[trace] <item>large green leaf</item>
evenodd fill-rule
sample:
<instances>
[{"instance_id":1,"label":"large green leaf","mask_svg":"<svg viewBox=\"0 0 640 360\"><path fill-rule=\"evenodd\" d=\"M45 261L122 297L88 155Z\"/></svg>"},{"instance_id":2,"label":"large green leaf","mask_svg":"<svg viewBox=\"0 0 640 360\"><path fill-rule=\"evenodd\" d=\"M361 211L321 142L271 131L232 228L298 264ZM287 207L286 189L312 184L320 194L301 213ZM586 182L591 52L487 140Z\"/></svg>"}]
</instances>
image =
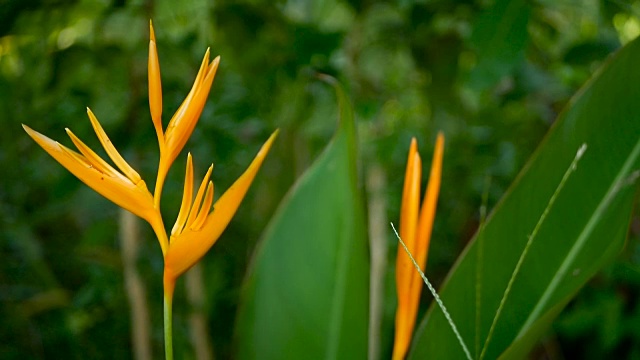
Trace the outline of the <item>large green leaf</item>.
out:
<instances>
[{"instance_id":1,"label":"large green leaf","mask_svg":"<svg viewBox=\"0 0 640 360\"><path fill-rule=\"evenodd\" d=\"M519 358L529 351L537 338L575 293L608 261L615 257L624 245L636 188L633 178L640 166L640 69L637 65L640 54L640 41L636 40L615 54L569 104L486 223L481 243L478 236L471 242L452 269L441 290L441 295L471 352L478 358L509 280L531 233L581 144L587 144L588 149L561 191L532 243L505 303L486 351L485 359L504 358ZM416 333L410 358L461 359L464 354L439 309L432 305Z\"/></svg>"},{"instance_id":2,"label":"large green leaf","mask_svg":"<svg viewBox=\"0 0 640 360\"><path fill-rule=\"evenodd\" d=\"M365 359L367 352L368 297L368 256L362 200L359 192L358 183L355 129L352 111L343 90L331 79L337 90L340 112L340 124L337 133L322 154L297 182L283 201L268 227L258 248L244 288L237 328L239 344L239 359Z\"/></svg>"}]
</instances>

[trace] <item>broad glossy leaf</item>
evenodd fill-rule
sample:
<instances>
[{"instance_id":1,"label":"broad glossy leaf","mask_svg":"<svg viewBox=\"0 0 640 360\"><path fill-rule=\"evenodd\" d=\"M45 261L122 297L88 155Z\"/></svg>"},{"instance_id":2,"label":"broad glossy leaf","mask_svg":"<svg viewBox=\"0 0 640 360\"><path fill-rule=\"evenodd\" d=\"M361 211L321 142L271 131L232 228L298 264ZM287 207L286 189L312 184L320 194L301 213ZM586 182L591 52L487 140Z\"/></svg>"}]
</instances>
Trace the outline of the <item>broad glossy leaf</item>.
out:
<instances>
[{"instance_id":1,"label":"broad glossy leaf","mask_svg":"<svg viewBox=\"0 0 640 360\"><path fill-rule=\"evenodd\" d=\"M633 178L640 166L640 69L637 65L640 54L640 41L636 40L615 54L569 104L487 221L482 242L482 260L477 283L478 255L478 237L471 242L452 269L441 290L441 295L472 354L479 355L506 287L529 236L581 144L587 143L588 149L557 198L523 262L487 349L485 359L506 358L519 358L530 350L537 338L570 299L603 265L614 257L624 245L637 184ZM440 310L431 306L416 334L410 358L461 359L464 355Z\"/></svg>"},{"instance_id":2,"label":"broad glossy leaf","mask_svg":"<svg viewBox=\"0 0 640 360\"><path fill-rule=\"evenodd\" d=\"M307 358L330 359L365 359L367 352L368 296L368 255L362 201L358 186L354 119L351 108L341 88L336 84L341 117L338 131L326 149L290 190L271 221L257 250L243 290L241 308L237 325L238 353L240 359L303 359Z\"/></svg>"}]
</instances>

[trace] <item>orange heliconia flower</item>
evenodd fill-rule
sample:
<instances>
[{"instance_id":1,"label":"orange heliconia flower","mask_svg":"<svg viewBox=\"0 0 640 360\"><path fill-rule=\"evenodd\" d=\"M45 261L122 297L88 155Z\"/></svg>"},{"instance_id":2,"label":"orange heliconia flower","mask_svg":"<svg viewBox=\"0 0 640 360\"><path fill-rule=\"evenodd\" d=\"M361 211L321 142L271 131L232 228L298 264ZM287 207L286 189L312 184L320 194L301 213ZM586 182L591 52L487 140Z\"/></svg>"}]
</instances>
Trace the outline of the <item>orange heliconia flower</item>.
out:
<instances>
[{"instance_id":1,"label":"orange heliconia flower","mask_svg":"<svg viewBox=\"0 0 640 360\"><path fill-rule=\"evenodd\" d=\"M247 169L218 200L211 211L214 196L213 183L209 179L214 165L209 168L193 201L193 159L188 155L182 206L169 237L165 229L160 211L161 193L168 171L191 135L204 107L220 61L219 56L209 63L209 48L207 50L191 90L171 119L165 132L162 125L162 98L160 69L153 26L150 21L150 34L148 68L149 103L152 120L159 143L160 157L154 194L150 193L141 177L124 159L111 142L94 114L87 108L89 119L105 151L119 170L111 166L86 145L68 129L65 129L80 153L70 149L24 125L25 131L46 151L62 165L87 185L116 204L149 222L158 238L164 258L164 292L165 354L167 359L173 359L172 332L172 298L177 278L198 262L214 244L232 219L277 135L277 129L268 139Z\"/></svg>"},{"instance_id":2,"label":"orange heliconia flower","mask_svg":"<svg viewBox=\"0 0 640 360\"><path fill-rule=\"evenodd\" d=\"M427 189L421 209L420 207L420 192L422 165L420 156L418 152L416 138L412 139L408 157L402 199L399 235L421 268L425 268L440 186L444 140L443 134L439 133L437 137ZM396 263L396 283L398 298L398 304L395 323L396 327L393 355L394 360L404 359L410 344L415 323L423 281L403 248L399 246Z\"/></svg>"},{"instance_id":3,"label":"orange heliconia flower","mask_svg":"<svg viewBox=\"0 0 640 360\"><path fill-rule=\"evenodd\" d=\"M172 294L175 280L198 261L216 241L228 224L238 208L278 133L274 132L262 147L249 167L219 199L214 205L214 210L210 212L213 202L213 183L208 181L212 170L212 166L207 173L193 203L191 199L193 194L193 169L192 156L188 155L183 201L175 226L168 237L160 212L160 201L163 184L169 169L192 133L203 109L219 64L219 56L209 63L209 49L205 54L201 67L191 90L170 121L165 132L162 125L162 102L160 70L153 27L150 23L150 35L148 68L149 84L149 102L152 119L159 143L160 158L154 196L150 193L144 180L124 159L111 142L94 114L87 108L90 121L104 149L119 170L115 169L86 145L68 129L65 129L79 152L72 150L24 125L24 129L40 146L69 171L90 187L116 204L149 222L158 238L165 260L165 293Z\"/></svg>"}]
</instances>

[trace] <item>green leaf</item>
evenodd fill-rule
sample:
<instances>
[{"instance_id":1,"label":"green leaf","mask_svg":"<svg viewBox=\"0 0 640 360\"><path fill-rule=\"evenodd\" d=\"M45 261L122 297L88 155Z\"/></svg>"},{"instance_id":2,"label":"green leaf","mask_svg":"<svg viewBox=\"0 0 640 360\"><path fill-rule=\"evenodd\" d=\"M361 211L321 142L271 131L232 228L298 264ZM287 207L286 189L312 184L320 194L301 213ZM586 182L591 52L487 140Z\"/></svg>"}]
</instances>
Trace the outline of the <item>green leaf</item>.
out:
<instances>
[{"instance_id":1,"label":"green leaf","mask_svg":"<svg viewBox=\"0 0 640 360\"><path fill-rule=\"evenodd\" d=\"M532 348L538 340L547 330L553 321L560 313L573 296L567 296L565 300L560 302L555 305L542 316L540 317L529 327L527 336L517 339L500 355L500 359L525 359Z\"/></svg>"},{"instance_id":2,"label":"green leaf","mask_svg":"<svg viewBox=\"0 0 640 360\"><path fill-rule=\"evenodd\" d=\"M534 239L514 282L487 348L485 359L503 358L510 359L520 358L529 351L542 332L570 299L603 265L614 258L624 245L632 209L640 158L640 69L636 64L640 54L640 40L636 40L615 54L568 105L488 220L484 229L481 268L477 275L479 242L474 239L460 257L442 286L441 296L466 343L477 358L481 351L506 287L531 233L581 144L587 144L588 149L561 191ZM410 358L460 359L464 355L440 310L432 305L416 333Z\"/></svg>"},{"instance_id":3,"label":"green leaf","mask_svg":"<svg viewBox=\"0 0 640 360\"><path fill-rule=\"evenodd\" d=\"M339 101L340 115L339 129L326 149L290 190L271 221L257 250L243 290L237 328L239 359L325 358L330 359L365 359L367 352L368 296L368 254L362 201L358 186L355 128L352 110L342 89L331 79L327 79L335 86Z\"/></svg>"}]
</instances>

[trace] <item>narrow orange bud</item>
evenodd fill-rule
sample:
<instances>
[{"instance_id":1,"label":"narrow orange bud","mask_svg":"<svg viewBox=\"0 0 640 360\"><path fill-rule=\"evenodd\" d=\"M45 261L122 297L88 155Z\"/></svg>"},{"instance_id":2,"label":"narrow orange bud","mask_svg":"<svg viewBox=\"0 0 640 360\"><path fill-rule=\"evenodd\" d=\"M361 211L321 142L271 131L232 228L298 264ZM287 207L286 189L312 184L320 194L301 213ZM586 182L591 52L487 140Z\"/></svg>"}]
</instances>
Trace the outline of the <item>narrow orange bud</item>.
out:
<instances>
[{"instance_id":1,"label":"narrow orange bud","mask_svg":"<svg viewBox=\"0 0 640 360\"><path fill-rule=\"evenodd\" d=\"M151 116L160 146L160 151L163 152L164 142L164 137L161 118L162 112L162 92L160 71L159 58L158 59L156 40L152 23L150 20L150 39L149 46L148 69L148 80L149 102Z\"/></svg>"},{"instance_id":2,"label":"narrow orange bud","mask_svg":"<svg viewBox=\"0 0 640 360\"><path fill-rule=\"evenodd\" d=\"M183 196L180 210L178 215L174 226L171 232L171 236L178 235L181 233L190 211L191 207L193 192L193 166L191 153L189 153L187 159L186 171L185 178Z\"/></svg>"},{"instance_id":3,"label":"narrow orange bud","mask_svg":"<svg viewBox=\"0 0 640 360\"><path fill-rule=\"evenodd\" d=\"M220 56L216 57L209 65L209 58L210 50L207 49L200 68L191 90L170 121L164 134L164 142L161 147L162 147L156 183L156 187L154 191L154 200L157 207L159 203L164 182L169 169L175 159L180 153L193 131L202 112L211 87L220 61Z\"/></svg>"},{"instance_id":4,"label":"narrow orange bud","mask_svg":"<svg viewBox=\"0 0 640 360\"><path fill-rule=\"evenodd\" d=\"M174 161L186 143L193 131L202 112L210 91L211 86L218 68L220 57L216 57L209 66L204 62L198 75L191 91L170 122L167 128L165 141L167 153L164 161L170 164ZM208 57L208 50L205 56L205 62Z\"/></svg>"},{"instance_id":5,"label":"narrow orange bud","mask_svg":"<svg viewBox=\"0 0 640 360\"><path fill-rule=\"evenodd\" d=\"M421 170L421 164L417 149L416 139L412 139L406 170L401 209L400 230L400 236L423 270L425 267L440 185L444 142L444 136L439 132L436 142L432 163L429 181L422 207L418 213L420 194ZM405 357L409 347L414 329L422 286L422 280L403 248L399 247L397 256L396 269L396 284L398 296L398 305L396 315L396 328L393 355L393 360L401 360Z\"/></svg>"}]
</instances>

